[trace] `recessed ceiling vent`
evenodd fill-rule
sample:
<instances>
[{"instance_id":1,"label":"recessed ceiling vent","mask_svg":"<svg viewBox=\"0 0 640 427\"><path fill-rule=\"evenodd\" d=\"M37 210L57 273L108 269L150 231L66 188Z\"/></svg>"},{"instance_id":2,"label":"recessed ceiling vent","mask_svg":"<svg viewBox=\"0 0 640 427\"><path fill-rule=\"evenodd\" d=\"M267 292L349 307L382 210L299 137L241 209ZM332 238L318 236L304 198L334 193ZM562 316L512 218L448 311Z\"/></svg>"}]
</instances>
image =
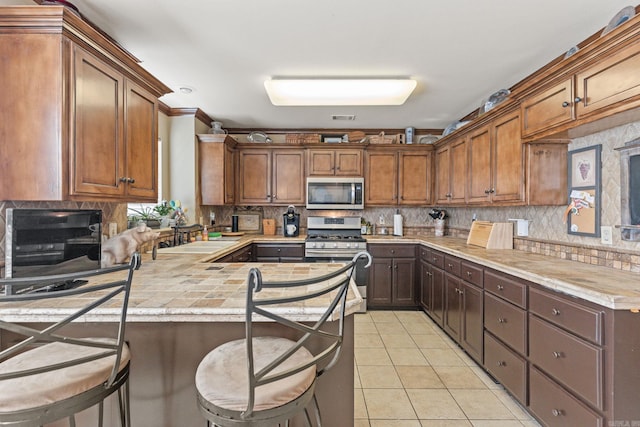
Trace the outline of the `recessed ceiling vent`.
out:
<instances>
[{"instance_id":1,"label":"recessed ceiling vent","mask_svg":"<svg viewBox=\"0 0 640 427\"><path fill-rule=\"evenodd\" d=\"M351 121L355 120L356 115L333 115L331 116L332 120L340 120Z\"/></svg>"}]
</instances>

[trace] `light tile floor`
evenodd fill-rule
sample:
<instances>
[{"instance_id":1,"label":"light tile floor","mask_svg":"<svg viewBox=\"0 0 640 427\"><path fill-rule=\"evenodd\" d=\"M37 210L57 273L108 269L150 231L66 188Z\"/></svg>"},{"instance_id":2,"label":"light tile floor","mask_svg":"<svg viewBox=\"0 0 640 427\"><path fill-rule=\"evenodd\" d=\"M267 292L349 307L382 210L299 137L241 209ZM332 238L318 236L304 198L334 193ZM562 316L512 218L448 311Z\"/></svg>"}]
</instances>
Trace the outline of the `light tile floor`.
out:
<instances>
[{"instance_id":1,"label":"light tile floor","mask_svg":"<svg viewBox=\"0 0 640 427\"><path fill-rule=\"evenodd\" d=\"M354 382L355 404L355 427L528 427L541 426L498 384L494 383L488 375L467 355L424 313L417 311L370 311L355 315L355 375Z\"/></svg>"}]
</instances>

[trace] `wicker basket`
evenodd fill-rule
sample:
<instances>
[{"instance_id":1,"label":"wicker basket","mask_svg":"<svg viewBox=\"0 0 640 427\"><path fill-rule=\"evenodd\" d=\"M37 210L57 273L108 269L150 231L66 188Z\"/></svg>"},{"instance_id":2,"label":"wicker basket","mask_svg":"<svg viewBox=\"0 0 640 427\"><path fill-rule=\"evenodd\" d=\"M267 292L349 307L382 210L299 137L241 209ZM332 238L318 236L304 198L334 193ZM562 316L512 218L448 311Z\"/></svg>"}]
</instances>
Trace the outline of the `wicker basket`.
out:
<instances>
[{"instance_id":1,"label":"wicker basket","mask_svg":"<svg viewBox=\"0 0 640 427\"><path fill-rule=\"evenodd\" d=\"M395 137L393 136L386 136L384 132L380 132L378 135L369 137L370 144L391 144L395 143Z\"/></svg>"},{"instance_id":2,"label":"wicker basket","mask_svg":"<svg viewBox=\"0 0 640 427\"><path fill-rule=\"evenodd\" d=\"M287 134L285 137L285 142L288 144L295 144L316 143L320 143L320 134Z\"/></svg>"},{"instance_id":3,"label":"wicker basket","mask_svg":"<svg viewBox=\"0 0 640 427\"><path fill-rule=\"evenodd\" d=\"M276 231L276 228L275 219L263 219L263 231L264 235L275 235Z\"/></svg>"}]
</instances>

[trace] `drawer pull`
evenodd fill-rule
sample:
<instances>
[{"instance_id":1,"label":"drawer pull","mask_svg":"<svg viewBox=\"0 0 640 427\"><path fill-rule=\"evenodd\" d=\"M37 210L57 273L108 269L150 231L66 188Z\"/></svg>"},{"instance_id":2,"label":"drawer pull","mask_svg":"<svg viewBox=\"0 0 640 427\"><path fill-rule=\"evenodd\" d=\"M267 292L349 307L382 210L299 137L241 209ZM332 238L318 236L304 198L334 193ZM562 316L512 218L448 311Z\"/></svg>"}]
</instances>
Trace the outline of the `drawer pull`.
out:
<instances>
[{"instance_id":1,"label":"drawer pull","mask_svg":"<svg viewBox=\"0 0 640 427\"><path fill-rule=\"evenodd\" d=\"M553 353L553 357L557 359L563 357L563 354L560 352L554 351Z\"/></svg>"},{"instance_id":2,"label":"drawer pull","mask_svg":"<svg viewBox=\"0 0 640 427\"><path fill-rule=\"evenodd\" d=\"M495 364L499 367L503 367L506 366L506 362L504 361L499 361Z\"/></svg>"},{"instance_id":3,"label":"drawer pull","mask_svg":"<svg viewBox=\"0 0 640 427\"><path fill-rule=\"evenodd\" d=\"M472 272L468 271L466 273L468 277L471 277L472 276Z\"/></svg>"},{"instance_id":4,"label":"drawer pull","mask_svg":"<svg viewBox=\"0 0 640 427\"><path fill-rule=\"evenodd\" d=\"M500 317L498 319L498 323L502 323L501 324L507 323L507 319Z\"/></svg>"},{"instance_id":5,"label":"drawer pull","mask_svg":"<svg viewBox=\"0 0 640 427\"><path fill-rule=\"evenodd\" d=\"M554 308L552 309L552 313L555 317L556 316L560 315L560 310L556 308Z\"/></svg>"},{"instance_id":6,"label":"drawer pull","mask_svg":"<svg viewBox=\"0 0 640 427\"><path fill-rule=\"evenodd\" d=\"M448 262L448 266L451 270L453 268L453 264L449 263Z\"/></svg>"},{"instance_id":7,"label":"drawer pull","mask_svg":"<svg viewBox=\"0 0 640 427\"><path fill-rule=\"evenodd\" d=\"M501 291L504 290L504 286L499 284L498 283L497 288L500 292Z\"/></svg>"},{"instance_id":8,"label":"drawer pull","mask_svg":"<svg viewBox=\"0 0 640 427\"><path fill-rule=\"evenodd\" d=\"M553 416L558 417L558 416L562 416L564 412L560 409L554 409L551 411Z\"/></svg>"}]
</instances>

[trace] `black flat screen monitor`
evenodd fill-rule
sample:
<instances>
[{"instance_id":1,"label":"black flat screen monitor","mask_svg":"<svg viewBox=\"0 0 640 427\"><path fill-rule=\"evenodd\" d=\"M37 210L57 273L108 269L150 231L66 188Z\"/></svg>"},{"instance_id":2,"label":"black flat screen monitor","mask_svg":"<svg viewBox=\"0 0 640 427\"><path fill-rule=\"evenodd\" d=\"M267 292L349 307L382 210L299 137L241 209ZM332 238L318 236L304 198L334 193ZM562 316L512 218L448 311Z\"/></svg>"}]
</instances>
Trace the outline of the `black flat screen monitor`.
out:
<instances>
[{"instance_id":1,"label":"black flat screen monitor","mask_svg":"<svg viewBox=\"0 0 640 427\"><path fill-rule=\"evenodd\" d=\"M42 209L28 209L8 208L6 212L5 261L5 277L32 277L62 274L99 269L101 258L102 210Z\"/></svg>"}]
</instances>

